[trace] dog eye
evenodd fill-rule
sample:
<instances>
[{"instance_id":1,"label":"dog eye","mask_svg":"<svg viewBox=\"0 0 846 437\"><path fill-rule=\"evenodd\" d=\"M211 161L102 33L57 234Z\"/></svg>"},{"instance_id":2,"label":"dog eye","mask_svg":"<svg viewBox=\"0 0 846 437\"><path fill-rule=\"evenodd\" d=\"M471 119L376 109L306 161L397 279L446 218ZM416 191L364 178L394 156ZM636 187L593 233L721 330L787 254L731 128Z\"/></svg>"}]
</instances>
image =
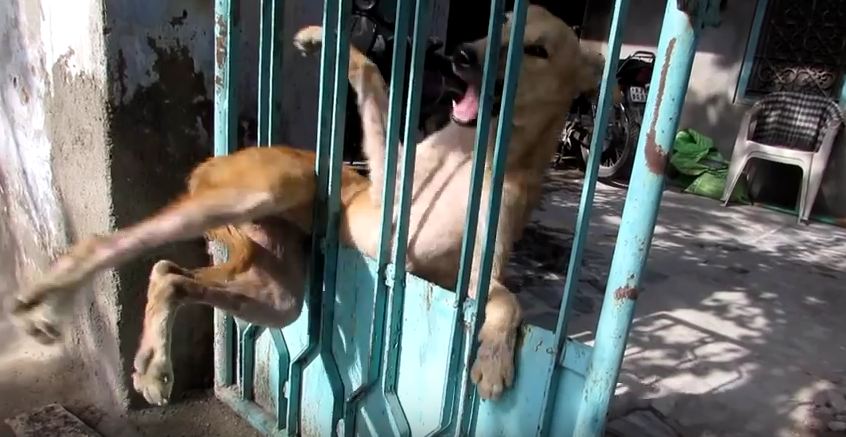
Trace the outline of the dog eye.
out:
<instances>
[{"instance_id":1,"label":"dog eye","mask_svg":"<svg viewBox=\"0 0 846 437\"><path fill-rule=\"evenodd\" d=\"M529 45L525 46L523 50L526 55L545 59L549 58L547 50L541 45Z\"/></svg>"}]
</instances>

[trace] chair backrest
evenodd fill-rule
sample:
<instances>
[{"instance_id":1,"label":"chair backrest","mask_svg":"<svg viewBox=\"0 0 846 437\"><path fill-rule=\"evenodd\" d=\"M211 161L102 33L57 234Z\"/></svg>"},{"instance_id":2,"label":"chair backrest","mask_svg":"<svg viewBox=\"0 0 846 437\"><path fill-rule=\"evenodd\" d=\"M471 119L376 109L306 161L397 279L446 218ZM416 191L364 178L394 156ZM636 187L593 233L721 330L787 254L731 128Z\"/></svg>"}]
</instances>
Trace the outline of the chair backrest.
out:
<instances>
[{"instance_id":1,"label":"chair backrest","mask_svg":"<svg viewBox=\"0 0 846 437\"><path fill-rule=\"evenodd\" d=\"M755 107L759 110L755 119L755 128L751 135L751 140L765 144L809 151L817 151L821 145L827 131L831 129L838 129L843 123L843 113L838 104L832 99L816 95L796 92L782 91L768 94L756 102Z\"/></svg>"}]
</instances>

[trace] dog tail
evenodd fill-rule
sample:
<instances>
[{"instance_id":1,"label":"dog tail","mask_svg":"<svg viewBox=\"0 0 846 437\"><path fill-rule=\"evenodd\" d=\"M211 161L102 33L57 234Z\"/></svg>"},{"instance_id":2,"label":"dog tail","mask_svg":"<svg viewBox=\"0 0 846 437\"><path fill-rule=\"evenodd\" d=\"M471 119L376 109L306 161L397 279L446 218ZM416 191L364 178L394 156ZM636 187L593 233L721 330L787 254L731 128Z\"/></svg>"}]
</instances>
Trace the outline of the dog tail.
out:
<instances>
[{"instance_id":1,"label":"dog tail","mask_svg":"<svg viewBox=\"0 0 846 437\"><path fill-rule=\"evenodd\" d=\"M200 279L217 282L222 282L231 280L237 275L246 271L253 261L256 251L256 243L234 226L230 225L212 229L206 232L205 236L210 241L214 241L221 244L226 250L227 259L223 262L210 269L202 269L196 272Z\"/></svg>"}]
</instances>

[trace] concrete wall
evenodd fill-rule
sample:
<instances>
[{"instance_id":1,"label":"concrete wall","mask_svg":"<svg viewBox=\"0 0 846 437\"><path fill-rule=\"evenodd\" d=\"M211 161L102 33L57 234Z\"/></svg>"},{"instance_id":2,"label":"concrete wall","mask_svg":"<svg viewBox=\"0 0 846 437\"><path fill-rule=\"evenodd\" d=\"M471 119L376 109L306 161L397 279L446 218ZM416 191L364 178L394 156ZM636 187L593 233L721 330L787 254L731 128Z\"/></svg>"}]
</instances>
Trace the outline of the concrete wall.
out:
<instances>
[{"instance_id":1,"label":"concrete wall","mask_svg":"<svg viewBox=\"0 0 846 437\"><path fill-rule=\"evenodd\" d=\"M46 0L42 2L11 0L0 4L0 136L0 200L4 223L0 246L3 269L0 285L4 299L22 283L33 277L79 233L103 232L111 227L106 136L106 63L101 18L103 11L98 2L67 3L61 0ZM118 362L117 345L110 334L115 329L117 316L115 296L116 282L112 274L98 276L94 286L100 293L84 301L81 312L98 315L96 330L106 335L88 336L91 326L85 316L74 339L73 349L90 358L99 355L101 361ZM119 390L121 375L112 368L92 368L105 388L102 393L108 398Z\"/></svg>"},{"instance_id":2,"label":"concrete wall","mask_svg":"<svg viewBox=\"0 0 846 437\"><path fill-rule=\"evenodd\" d=\"M0 4L0 234L0 295L4 300L20 285L35 277L70 243L93 233L105 233L134 222L165 204L173 195L182 190L188 168L211 152L212 106L213 2L192 0L158 1L136 0L9 0ZM140 398L130 391L129 376L140 331L149 269L155 260L165 257L190 267L208 262L204 244L198 241L169 246L119 270L98 275L91 286L85 289L67 348L85 364L85 372L97 382L90 392L91 401L104 406L126 407ZM174 340L176 396L189 389L211 386L211 313L206 307L181 310ZM256 101L249 91L254 88L255 74L247 70L241 86L245 104ZM256 12L244 16L246 28L256 30ZM244 63L255 66L247 46ZM256 39L247 32L245 46Z\"/></svg>"},{"instance_id":3,"label":"concrete wall","mask_svg":"<svg viewBox=\"0 0 846 437\"><path fill-rule=\"evenodd\" d=\"M727 10L722 14L723 22L718 29L706 29L701 35L690 84L679 128L693 128L713 138L716 145L726 157L730 158L742 114L749 107L733 102L755 6L756 1L729 1ZM637 50L649 50L655 52L662 22L666 1L632 0L626 26L621 58ZM846 135L842 135L829 162L823 186L815 206L815 211L842 217L846 217L846 172ZM798 170L777 164L757 163L755 167L752 185L753 195L763 196L781 191L788 202L795 199L800 181ZM605 54L613 0L590 0L584 37L590 46Z\"/></svg>"}]
</instances>

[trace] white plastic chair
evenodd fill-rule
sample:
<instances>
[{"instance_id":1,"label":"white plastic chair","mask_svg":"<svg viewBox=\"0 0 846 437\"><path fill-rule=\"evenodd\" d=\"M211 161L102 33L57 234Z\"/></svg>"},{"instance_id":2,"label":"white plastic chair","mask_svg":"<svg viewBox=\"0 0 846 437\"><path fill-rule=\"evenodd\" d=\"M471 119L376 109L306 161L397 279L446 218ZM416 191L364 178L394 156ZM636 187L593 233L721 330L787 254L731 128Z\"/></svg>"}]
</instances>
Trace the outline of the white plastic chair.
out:
<instances>
[{"instance_id":1,"label":"white plastic chair","mask_svg":"<svg viewBox=\"0 0 846 437\"><path fill-rule=\"evenodd\" d=\"M820 96L795 92L775 92L765 96L756 102L744 116L733 151L722 202L727 205L735 186L748 162L754 158L798 166L804 171L798 202L798 223L807 222L821 184L824 171L836 137L844 122L844 114L838 104L831 99Z\"/></svg>"}]
</instances>

